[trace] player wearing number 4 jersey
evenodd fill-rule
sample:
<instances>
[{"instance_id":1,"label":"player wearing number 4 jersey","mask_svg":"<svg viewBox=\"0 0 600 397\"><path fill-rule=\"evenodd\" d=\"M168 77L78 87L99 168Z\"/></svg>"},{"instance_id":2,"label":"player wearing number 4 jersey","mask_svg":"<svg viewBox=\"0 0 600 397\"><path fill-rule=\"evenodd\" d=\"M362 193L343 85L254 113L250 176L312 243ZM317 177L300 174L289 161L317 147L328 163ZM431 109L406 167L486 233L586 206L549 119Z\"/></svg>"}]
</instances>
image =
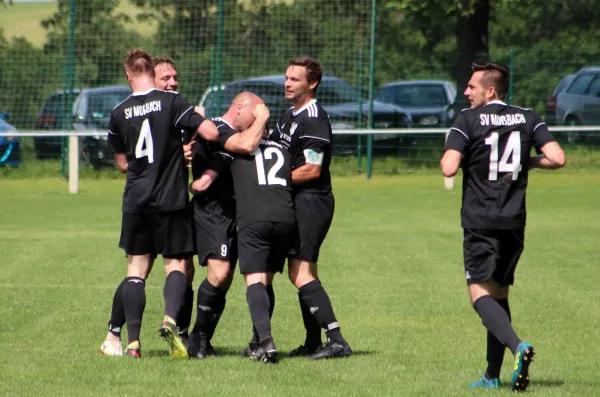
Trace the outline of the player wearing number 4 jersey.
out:
<instances>
[{"instance_id":1,"label":"player wearing number 4 jersey","mask_svg":"<svg viewBox=\"0 0 600 397\"><path fill-rule=\"evenodd\" d=\"M218 140L218 132L215 125L195 112L193 107L177 93L156 90L152 61L149 54L141 49L131 50L124 62L124 71L134 94L115 107L111 115L108 141L114 152L118 168L127 175L122 207L123 215L120 243L127 255L128 263L126 283L123 287L123 301L128 332L127 356L140 357L140 346L139 337L145 302L144 284L152 258L159 254L163 256L167 274L164 289L165 317L158 334L167 342L172 357L187 357L186 350L177 334L175 320L182 304L186 283L184 258L190 256L193 250L191 223L186 209L188 201L187 186L187 170L182 148L181 129L194 131L205 139Z\"/></svg>"},{"instance_id":2,"label":"player wearing number 4 jersey","mask_svg":"<svg viewBox=\"0 0 600 397\"><path fill-rule=\"evenodd\" d=\"M513 284L515 270L524 246L524 233L526 217L525 200L529 168L555 169L563 167L566 162L564 152L550 134L546 125L533 110L505 104L502 100L506 93L509 79L509 69L503 65L487 62L477 62L472 65L473 73L465 93L472 107L461 112L450 130L441 164L443 174L447 177L453 177L461 166L463 171L463 190L461 216L464 238L463 244L465 273L471 302L487 331L487 370L481 379L470 386L477 388L500 388L500 371L506 346L513 352L515 363L511 383L512 391L524 391L529 383L529 366L535 354L533 347L520 339L512 328L510 311L508 302L509 286ZM541 156L531 157L530 152L533 147Z\"/></svg>"}]
</instances>

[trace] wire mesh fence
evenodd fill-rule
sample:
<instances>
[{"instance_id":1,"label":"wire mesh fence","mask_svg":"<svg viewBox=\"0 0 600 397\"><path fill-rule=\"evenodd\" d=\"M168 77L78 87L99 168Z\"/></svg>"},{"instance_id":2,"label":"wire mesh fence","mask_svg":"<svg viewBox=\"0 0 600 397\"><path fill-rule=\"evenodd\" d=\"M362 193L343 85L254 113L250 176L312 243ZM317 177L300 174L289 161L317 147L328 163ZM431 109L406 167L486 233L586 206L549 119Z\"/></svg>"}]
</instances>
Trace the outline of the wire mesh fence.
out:
<instances>
[{"instance_id":1,"label":"wire mesh fence","mask_svg":"<svg viewBox=\"0 0 600 397\"><path fill-rule=\"evenodd\" d=\"M318 92L318 99L328 112L334 129L447 128L458 111L456 102L464 97L457 91L455 74L458 57L450 40L439 40L436 46L429 48L422 29L399 13L391 15L385 1L363 0L153 0L92 0L87 1L61 0L47 3L16 3L0 12L0 61L4 66L0 82L0 130L35 131L38 137L0 137L0 163L39 170L36 175L66 173L66 138L51 135L57 131L99 131L80 138L81 163L95 169L111 169L112 155L106 145L105 132L111 109L130 94L120 64L130 48L143 47L154 55L171 57L176 63L179 80L178 90L193 104L202 104L211 118L223 114L234 95L243 90L253 91L263 98L271 110L272 124L288 105L283 98L283 78L289 58L300 55L314 56L323 64L325 76ZM508 101L535 109L552 125L600 125L600 67L600 54L594 48L569 51L557 50L545 45L523 51L516 46L491 46L489 58L510 65L513 71ZM381 172L436 167L443 145L443 134L405 134L373 134L373 155ZM335 134L334 153L339 157L338 164L353 164L354 171L366 168L367 135ZM562 143L594 150L600 146L599 131L555 131ZM21 37L15 37L14 29L33 19L37 23Z\"/></svg>"}]
</instances>

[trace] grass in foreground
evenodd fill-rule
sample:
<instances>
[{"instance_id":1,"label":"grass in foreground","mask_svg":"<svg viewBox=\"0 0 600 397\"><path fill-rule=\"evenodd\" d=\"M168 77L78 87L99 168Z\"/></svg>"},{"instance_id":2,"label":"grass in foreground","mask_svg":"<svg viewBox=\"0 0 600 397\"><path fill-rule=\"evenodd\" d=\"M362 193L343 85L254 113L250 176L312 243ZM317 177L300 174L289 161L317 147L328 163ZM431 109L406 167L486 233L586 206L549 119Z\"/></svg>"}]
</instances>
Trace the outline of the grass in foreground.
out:
<instances>
[{"instance_id":1,"label":"grass in foreground","mask_svg":"<svg viewBox=\"0 0 600 397\"><path fill-rule=\"evenodd\" d=\"M121 180L82 180L80 195L69 195L64 180L3 180L0 189L0 257L2 261L0 288L4 303L0 309L0 370L3 390L13 396L104 395L153 396L202 394L211 395L313 395L332 396L399 395L453 396L482 394L468 389L469 383L479 378L485 368L485 332L468 302L462 267L462 234L459 227L460 187L445 192L441 176L405 175L364 180L364 176L335 179L336 217L322 252L320 275L332 299L342 330L356 353L351 359L314 363L303 359L288 359L273 367L257 364L234 356L250 337L250 323L242 280L237 274L213 343L224 356L204 361L178 361L170 359L156 331L162 318L162 269L157 265L146 287L148 300L142 332L143 359L139 361L102 357L97 352L106 331L112 295L125 272L125 259L117 246L120 224ZM545 174L537 171L531 175L526 249L519 268L511 305L517 332L537 347L538 355L532 369L531 394L541 396L594 395L599 387L597 357L600 323L599 292L597 283L600 179L595 173L569 173ZM296 347L304 336L295 290L283 276L276 281L277 300L273 322L276 344L284 352ZM502 379L507 386L510 376L512 357L507 354ZM197 269L197 282L205 276L205 269Z\"/></svg>"}]
</instances>

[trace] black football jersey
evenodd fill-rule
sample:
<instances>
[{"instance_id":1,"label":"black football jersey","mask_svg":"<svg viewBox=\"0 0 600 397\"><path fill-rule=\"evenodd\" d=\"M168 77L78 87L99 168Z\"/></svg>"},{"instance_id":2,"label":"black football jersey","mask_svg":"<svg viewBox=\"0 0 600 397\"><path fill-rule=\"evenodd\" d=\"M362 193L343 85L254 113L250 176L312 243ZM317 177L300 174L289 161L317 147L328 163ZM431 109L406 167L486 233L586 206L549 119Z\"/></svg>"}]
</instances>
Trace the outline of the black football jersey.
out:
<instances>
[{"instance_id":1,"label":"black football jersey","mask_svg":"<svg viewBox=\"0 0 600 397\"><path fill-rule=\"evenodd\" d=\"M134 93L113 109L109 125L108 142L114 153L126 154L128 165L127 178L123 198L123 212L132 213L153 213L170 211L185 208L188 201L187 185L188 181L188 174L182 150L182 130L197 130L204 120L202 116L194 112L193 108L178 92L168 92L153 89L142 93Z\"/></svg>"},{"instance_id":2,"label":"black football jersey","mask_svg":"<svg viewBox=\"0 0 600 397\"><path fill-rule=\"evenodd\" d=\"M221 199L232 199L234 195L233 192L233 184L229 167L229 161L230 155L224 153L224 146L226 141L237 132L227 121L221 118L212 118L219 132L219 142L208 142L203 139L198 139L193 149L192 164L192 172L194 180L200 178L206 169L211 169L219 173L218 177L201 197L216 200ZM221 164L224 160L227 165L225 168Z\"/></svg>"},{"instance_id":3,"label":"black football jersey","mask_svg":"<svg viewBox=\"0 0 600 397\"><path fill-rule=\"evenodd\" d=\"M285 147L276 142L268 140L262 140L258 148L249 155L243 155L230 153L226 154L221 158L229 157L236 202L236 222L239 230L254 222L273 222L289 224L295 224L295 213L292 198L291 167L291 158Z\"/></svg>"},{"instance_id":4,"label":"black football jersey","mask_svg":"<svg viewBox=\"0 0 600 397\"><path fill-rule=\"evenodd\" d=\"M526 215L526 191L528 180L528 164L532 147L539 148L554 140L547 126L533 110L509 105L499 101L494 101L485 106L462 110L450 130L445 148L456 150L463 154L462 166L463 174L463 192L461 215L463 228L498 229L518 229L525 227Z\"/></svg>"},{"instance_id":5,"label":"black football jersey","mask_svg":"<svg viewBox=\"0 0 600 397\"><path fill-rule=\"evenodd\" d=\"M294 192L326 193L331 191L331 178L330 173L332 130L328 114L316 100L312 100L296 112L292 107L282 115L277 124L277 129L273 132L271 139L276 140L289 150L292 161L292 169L295 169L307 163L321 165L321 172L320 177L307 183L294 186Z\"/></svg>"}]
</instances>

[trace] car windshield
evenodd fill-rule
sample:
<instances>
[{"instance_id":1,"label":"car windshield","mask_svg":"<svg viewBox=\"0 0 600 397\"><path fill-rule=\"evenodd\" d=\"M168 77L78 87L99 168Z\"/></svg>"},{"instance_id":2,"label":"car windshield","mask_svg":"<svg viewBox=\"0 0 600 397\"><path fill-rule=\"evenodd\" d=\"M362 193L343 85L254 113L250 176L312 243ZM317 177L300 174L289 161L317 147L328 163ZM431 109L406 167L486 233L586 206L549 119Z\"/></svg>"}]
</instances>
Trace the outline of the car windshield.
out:
<instances>
[{"instance_id":1,"label":"car windshield","mask_svg":"<svg viewBox=\"0 0 600 397\"><path fill-rule=\"evenodd\" d=\"M358 103L361 99L361 97L358 90L342 80L335 80L323 80L318 88L316 97L322 105L328 106L349 103Z\"/></svg>"},{"instance_id":2,"label":"car windshield","mask_svg":"<svg viewBox=\"0 0 600 397\"><path fill-rule=\"evenodd\" d=\"M406 107L417 107L434 106L447 105L448 101L443 85L419 84L410 84L408 85L397 85L385 87L377 94L375 99L386 103L390 103Z\"/></svg>"},{"instance_id":3,"label":"car windshield","mask_svg":"<svg viewBox=\"0 0 600 397\"><path fill-rule=\"evenodd\" d=\"M117 105L129 96L130 92L122 90L124 91L101 92L97 93L91 93L89 99L89 113L94 118L98 118L109 117L114 107Z\"/></svg>"}]
</instances>

